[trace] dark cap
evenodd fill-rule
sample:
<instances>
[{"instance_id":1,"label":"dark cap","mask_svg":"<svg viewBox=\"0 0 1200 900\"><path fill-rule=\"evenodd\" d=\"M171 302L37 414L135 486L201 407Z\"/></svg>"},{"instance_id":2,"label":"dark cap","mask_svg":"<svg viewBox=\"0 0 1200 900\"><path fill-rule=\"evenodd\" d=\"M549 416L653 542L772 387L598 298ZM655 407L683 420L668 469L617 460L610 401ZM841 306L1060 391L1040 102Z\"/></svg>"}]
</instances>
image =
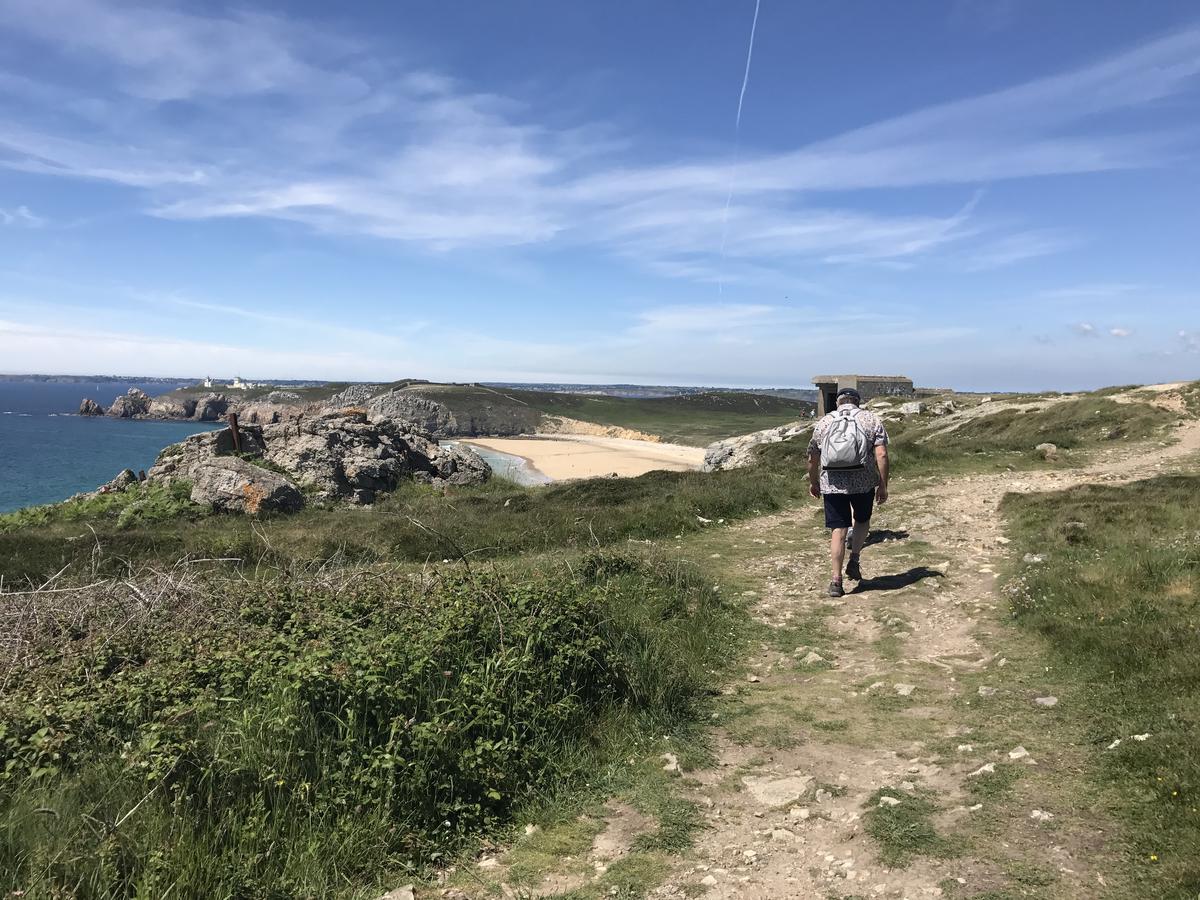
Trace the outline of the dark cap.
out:
<instances>
[{"instance_id":1,"label":"dark cap","mask_svg":"<svg viewBox=\"0 0 1200 900\"><path fill-rule=\"evenodd\" d=\"M835 398L839 400L844 397L850 398L857 404L861 404L861 396L858 391L852 388L843 388L837 394Z\"/></svg>"}]
</instances>

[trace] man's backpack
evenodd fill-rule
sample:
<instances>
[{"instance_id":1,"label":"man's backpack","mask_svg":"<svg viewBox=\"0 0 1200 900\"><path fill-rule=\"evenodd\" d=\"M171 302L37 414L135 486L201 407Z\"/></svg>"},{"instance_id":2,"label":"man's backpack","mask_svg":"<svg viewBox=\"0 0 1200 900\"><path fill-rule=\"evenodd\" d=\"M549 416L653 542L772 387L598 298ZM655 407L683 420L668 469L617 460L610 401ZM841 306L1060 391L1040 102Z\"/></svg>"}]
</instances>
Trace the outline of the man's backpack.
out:
<instances>
[{"instance_id":1,"label":"man's backpack","mask_svg":"<svg viewBox=\"0 0 1200 900\"><path fill-rule=\"evenodd\" d=\"M835 413L825 432L820 449L822 467L826 470L842 471L847 470L860 470L866 468L870 442L867 435L857 420L858 407L846 406Z\"/></svg>"}]
</instances>

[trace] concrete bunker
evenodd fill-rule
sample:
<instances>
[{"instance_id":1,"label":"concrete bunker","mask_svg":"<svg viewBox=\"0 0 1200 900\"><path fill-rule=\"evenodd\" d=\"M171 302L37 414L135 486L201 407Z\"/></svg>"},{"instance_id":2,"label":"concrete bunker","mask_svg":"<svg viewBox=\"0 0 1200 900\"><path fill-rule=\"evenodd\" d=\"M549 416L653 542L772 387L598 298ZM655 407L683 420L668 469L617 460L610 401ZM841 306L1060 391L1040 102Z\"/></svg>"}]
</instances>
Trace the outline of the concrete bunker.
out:
<instances>
[{"instance_id":1,"label":"concrete bunker","mask_svg":"<svg viewBox=\"0 0 1200 900\"><path fill-rule=\"evenodd\" d=\"M818 391L816 416L820 417L836 409L836 396L842 389L853 388L859 392L864 403L872 398L897 396L912 397L916 391L911 379L903 376L837 375L818 375L812 379Z\"/></svg>"}]
</instances>

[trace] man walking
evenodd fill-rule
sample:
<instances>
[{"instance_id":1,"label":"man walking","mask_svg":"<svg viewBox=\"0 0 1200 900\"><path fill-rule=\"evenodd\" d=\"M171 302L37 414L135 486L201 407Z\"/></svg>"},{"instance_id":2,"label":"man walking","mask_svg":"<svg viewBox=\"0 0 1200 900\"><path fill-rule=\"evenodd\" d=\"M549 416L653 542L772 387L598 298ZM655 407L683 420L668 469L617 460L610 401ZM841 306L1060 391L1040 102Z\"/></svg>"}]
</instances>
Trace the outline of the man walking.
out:
<instances>
[{"instance_id":1,"label":"man walking","mask_svg":"<svg viewBox=\"0 0 1200 900\"><path fill-rule=\"evenodd\" d=\"M832 580L827 591L832 598L845 595L842 571L849 530L851 546L846 576L857 581L861 581L860 554L867 538L874 502L885 503L888 496L888 435L882 422L875 414L860 408L861 397L857 390L846 388L837 393L837 409L822 418L815 426L808 450L808 473L811 495L820 500L823 496L826 527L831 529L831 546Z\"/></svg>"}]
</instances>

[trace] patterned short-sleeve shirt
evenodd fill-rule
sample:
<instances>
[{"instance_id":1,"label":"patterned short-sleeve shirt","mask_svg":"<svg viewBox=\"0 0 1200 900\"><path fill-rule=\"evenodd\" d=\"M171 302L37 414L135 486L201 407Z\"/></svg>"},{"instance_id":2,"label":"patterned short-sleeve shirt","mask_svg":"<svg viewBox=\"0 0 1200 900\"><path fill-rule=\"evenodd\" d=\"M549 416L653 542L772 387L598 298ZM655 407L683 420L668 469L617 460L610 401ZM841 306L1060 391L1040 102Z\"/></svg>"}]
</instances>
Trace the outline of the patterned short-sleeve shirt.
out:
<instances>
[{"instance_id":1,"label":"patterned short-sleeve shirt","mask_svg":"<svg viewBox=\"0 0 1200 900\"><path fill-rule=\"evenodd\" d=\"M858 494L872 491L879 485L880 480L874 452L868 454L866 468L846 471L821 471L820 488L822 494ZM860 408L855 415L856 420L866 433L872 446L886 446L890 440L882 420L872 412ZM808 449L810 455L818 455L826 433L836 413L829 413L816 423Z\"/></svg>"}]
</instances>

